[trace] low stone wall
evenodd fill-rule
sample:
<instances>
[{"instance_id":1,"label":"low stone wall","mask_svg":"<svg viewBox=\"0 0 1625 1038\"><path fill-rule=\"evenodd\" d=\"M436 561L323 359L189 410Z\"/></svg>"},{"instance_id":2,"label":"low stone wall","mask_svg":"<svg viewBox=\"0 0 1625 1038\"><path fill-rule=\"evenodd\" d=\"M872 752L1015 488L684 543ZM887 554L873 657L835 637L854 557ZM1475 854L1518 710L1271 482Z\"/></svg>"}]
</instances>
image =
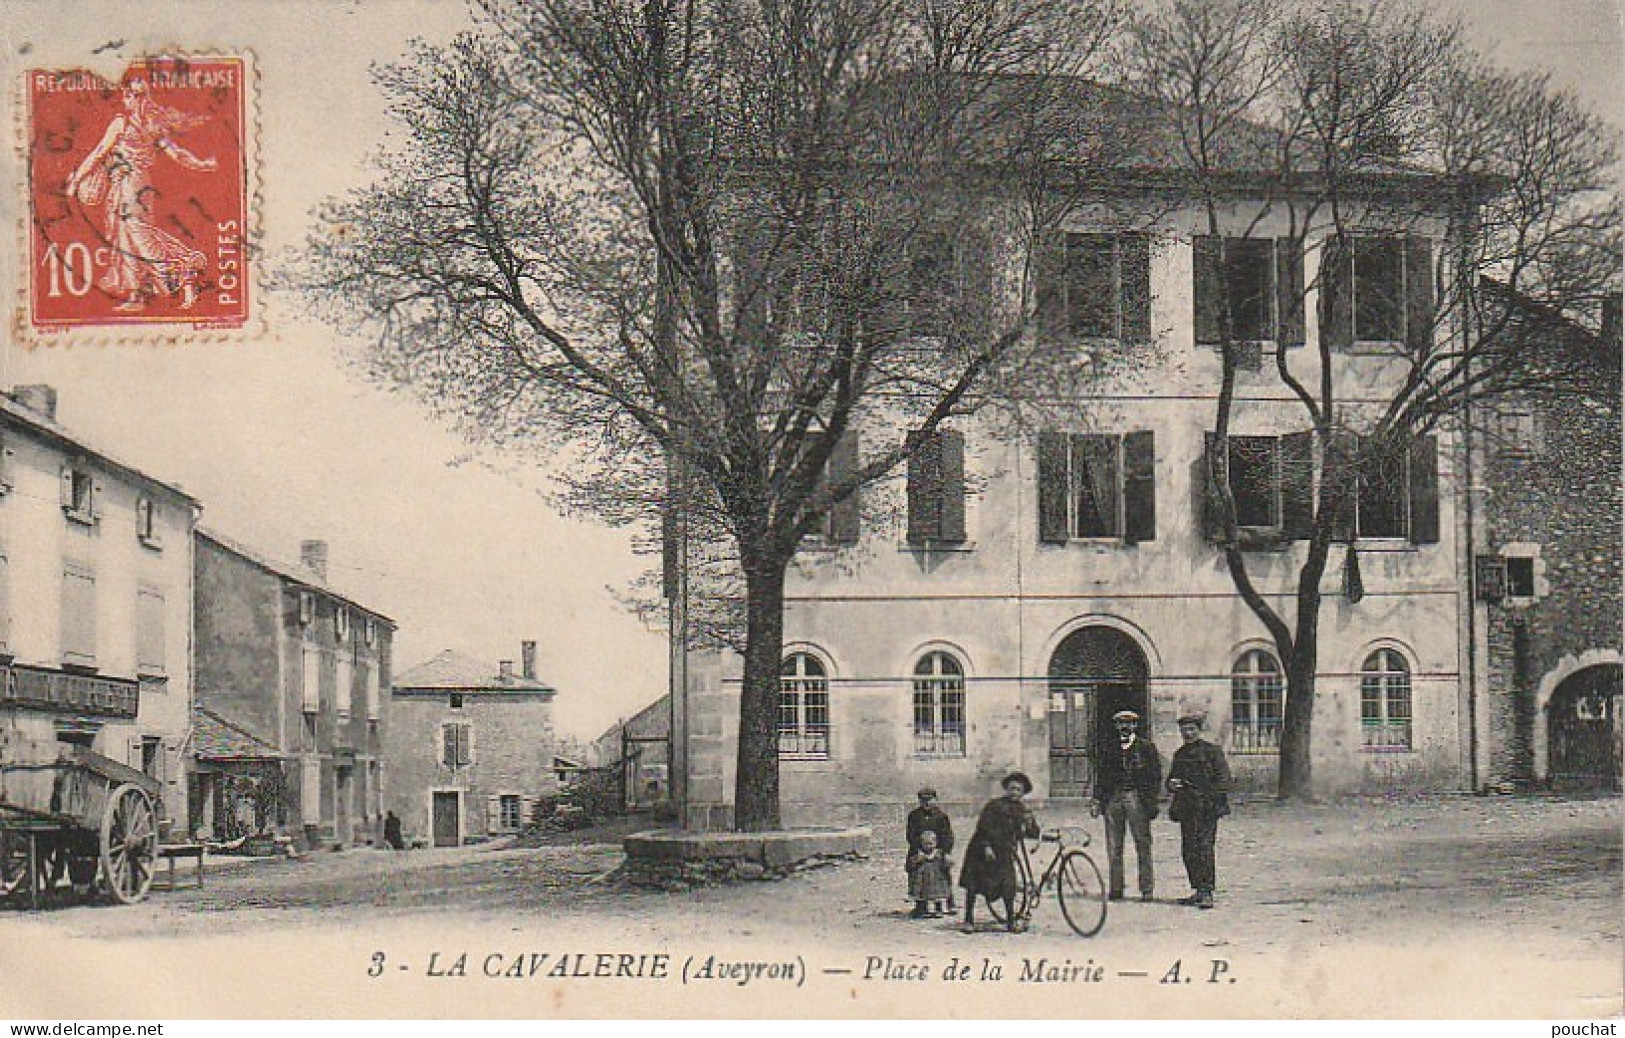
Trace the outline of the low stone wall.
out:
<instances>
[{"instance_id":1,"label":"low stone wall","mask_svg":"<svg viewBox=\"0 0 1625 1038\"><path fill-rule=\"evenodd\" d=\"M789 830L764 833L730 833L658 830L629 835L622 841L626 856L621 878L633 885L673 890L737 881L778 879L798 872L866 858L871 832L866 828Z\"/></svg>"}]
</instances>

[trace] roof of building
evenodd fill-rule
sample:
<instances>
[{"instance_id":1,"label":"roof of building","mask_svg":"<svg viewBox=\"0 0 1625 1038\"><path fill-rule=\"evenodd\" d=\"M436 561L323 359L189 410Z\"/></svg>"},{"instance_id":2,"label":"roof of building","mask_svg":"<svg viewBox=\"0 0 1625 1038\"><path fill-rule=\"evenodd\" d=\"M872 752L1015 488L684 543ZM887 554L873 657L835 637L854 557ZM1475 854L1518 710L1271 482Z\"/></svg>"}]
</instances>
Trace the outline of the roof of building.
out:
<instances>
[{"instance_id":1,"label":"roof of building","mask_svg":"<svg viewBox=\"0 0 1625 1038\"><path fill-rule=\"evenodd\" d=\"M302 564L278 561L265 554L210 529L199 527L195 533L198 538L209 542L276 576L299 586L319 591L383 622L393 628L397 627L393 620L375 609L361 604L357 599L335 588L324 578Z\"/></svg>"},{"instance_id":2,"label":"roof of building","mask_svg":"<svg viewBox=\"0 0 1625 1038\"><path fill-rule=\"evenodd\" d=\"M607 728L595 741L600 744L610 740L619 739L621 732L627 730L637 732L641 730L644 723L652 719L658 722L663 721L669 735L670 713L670 694L666 693L629 717L619 720Z\"/></svg>"},{"instance_id":3,"label":"roof of building","mask_svg":"<svg viewBox=\"0 0 1625 1038\"><path fill-rule=\"evenodd\" d=\"M90 444L81 436L67 429L53 418L24 405L4 394L0 394L0 413L9 425L25 427L42 438L67 451L93 457L106 467L149 486L163 490L197 508L199 501L180 486L154 477L131 463L121 460L104 449Z\"/></svg>"},{"instance_id":4,"label":"roof of building","mask_svg":"<svg viewBox=\"0 0 1625 1038\"><path fill-rule=\"evenodd\" d=\"M193 755L198 760L278 760L281 755L275 746L201 704L194 708Z\"/></svg>"},{"instance_id":5,"label":"roof of building","mask_svg":"<svg viewBox=\"0 0 1625 1038\"><path fill-rule=\"evenodd\" d=\"M400 674L393 683L393 691L397 694L458 692L462 693L515 695L520 694L539 694L550 698L557 690L545 682L518 674L504 677L498 668L455 649L447 648L428 660Z\"/></svg>"}]
</instances>

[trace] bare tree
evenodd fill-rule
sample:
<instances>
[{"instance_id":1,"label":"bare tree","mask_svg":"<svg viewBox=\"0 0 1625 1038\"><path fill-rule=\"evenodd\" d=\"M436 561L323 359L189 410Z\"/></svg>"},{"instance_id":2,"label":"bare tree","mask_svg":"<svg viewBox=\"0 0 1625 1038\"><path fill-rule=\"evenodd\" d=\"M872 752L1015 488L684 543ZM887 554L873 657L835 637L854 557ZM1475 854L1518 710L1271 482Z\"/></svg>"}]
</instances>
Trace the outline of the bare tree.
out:
<instances>
[{"instance_id":1,"label":"bare tree","mask_svg":"<svg viewBox=\"0 0 1625 1038\"><path fill-rule=\"evenodd\" d=\"M1470 402L1553 385L1553 359L1528 340L1506 306L1488 302L1527 292L1558 312L1582 309L1603 291L1618 264L1618 207L1603 185L1616 152L1603 124L1541 77L1501 73L1465 47L1456 28L1419 6L1390 0L1356 4L1340 0L1170 0L1137 18L1128 50L1136 80L1177 112L1192 197L1205 214L1206 233L1195 241L1197 342L1215 348L1221 365L1217 403L1203 479L1206 526L1242 599L1264 626L1284 663L1285 693L1280 735L1280 797L1313 795L1310 748L1324 580L1336 544L1346 544L1344 592L1361 595L1354 538L1378 527L1423 541L1438 539L1435 489L1420 481L1434 461L1433 429L1457 419ZM1248 370L1284 389L1307 429L1269 444L1279 468L1275 513L1261 521L1238 496L1259 445L1231 434L1239 378ZM1259 586L1255 552L1300 542L1290 610L1279 609ZM1319 303L1319 339L1302 350L1308 301ZM1263 370L1261 340L1273 344L1273 370ZM1304 257L1319 253L1318 273L1304 278ZM1425 499L1395 506L1407 492Z\"/></svg>"},{"instance_id":2,"label":"bare tree","mask_svg":"<svg viewBox=\"0 0 1625 1038\"><path fill-rule=\"evenodd\" d=\"M1037 348L1029 334L1031 244L1058 215L1044 187L1061 127L1043 115L1051 89L1088 62L1117 17L1114 0L536 0L481 0L476 31L378 73L403 133L384 153L375 183L329 205L309 241L302 278L319 310L339 325L371 330L376 371L411 387L434 409L486 441L572 452L573 501L615 521L645 521L655 509L717 546L716 567L741 590L745 638L734 824L751 831L779 825L777 726L785 570L807 537L846 540L854 492L929 444L942 421ZM882 419L899 431L882 442L867 430Z\"/></svg>"}]
</instances>

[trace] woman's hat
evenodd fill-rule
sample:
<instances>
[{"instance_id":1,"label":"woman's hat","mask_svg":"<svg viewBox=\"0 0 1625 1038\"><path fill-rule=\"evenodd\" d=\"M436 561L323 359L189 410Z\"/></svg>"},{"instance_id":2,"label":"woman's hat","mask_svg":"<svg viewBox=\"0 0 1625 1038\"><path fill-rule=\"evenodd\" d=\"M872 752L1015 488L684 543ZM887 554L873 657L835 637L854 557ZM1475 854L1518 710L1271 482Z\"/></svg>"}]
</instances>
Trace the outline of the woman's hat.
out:
<instances>
[{"instance_id":1,"label":"woman's hat","mask_svg":"<svg viewBox=\"0 0 1625 1038\"><path fill-rule=\"evenodd\" d=\"M1112 716L1113 722L1122 722L1137 723L1140 719L1138 714L1134 711L1125 709L1117 712Z\"/></svg>"},{"instance_id":2,"label":"woman's hat","mask_svg":"<svg viewBox=\"0 0 1625 1038\"><path fill-rule=\"evenodd\" d=\"M1023 795L1030 793L1034 787L1027 775L1020 771L1012 771L1001 780L1000 784L1001 788L1007 786L1012 783L1018 783L1022 788Z\"/></svg>"}]
</instances>

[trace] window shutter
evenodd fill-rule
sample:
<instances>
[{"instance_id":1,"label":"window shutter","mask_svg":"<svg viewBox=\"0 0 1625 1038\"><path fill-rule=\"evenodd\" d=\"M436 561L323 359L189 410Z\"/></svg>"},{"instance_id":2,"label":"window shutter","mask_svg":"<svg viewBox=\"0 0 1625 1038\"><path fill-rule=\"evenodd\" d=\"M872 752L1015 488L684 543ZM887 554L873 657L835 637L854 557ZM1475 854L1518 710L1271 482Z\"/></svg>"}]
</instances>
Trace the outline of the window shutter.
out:
<instances>
[{"instance_id":1,"label":"window shutter","mask_svg":"<svg viewBox=\"0 0 1625 1038\"><path fill-rule=\"evenodd\" d=\"M1311 538L1314 528L1313 462L1313 431L1305 431L1286 435L1281 438L1282 524L1284 533L1290 539L1299 540Z\"/></svg>"},{"instance_id":2,"label":"window shutter","mask_svg":"<svg viewBox=\"0 0 1625 1038\"><path fill-rule=\"evenodd\" d=\"M0 492L9 491L14 486L13 471L15 452L10 446L0 446Z\"/></svg>"},{"instance_id":3,"label":"window shutter","mask_svg":"<svg viewBox=\"0 0 1625 1038\"><path fill-rule=\"evenodd\" d=\"M1355 504L1358 497L1358 482L1361 442L1357 434L1344 430L1338 430L1332 434L1329 450L1322 467L1321 506L1332 510L1332 541L1347 542L1354 539Z\"/></svg>"},{"instance_id":4,"label":"window shutter","mask_svg":"<svg viewBox=\"0 0 1625 1038\"><path fill-rule=\"evenodd\" d=\"M74 472L71 466L64 464L60 470L60 504L64 509L72 510L75 504L74 489Z\"/></svg>"},{"instance_id":5,"label":"window shutter","mask_svg":"<svg viewBox=\"0 0 1625 1038\"><path fill-rule=\"evenodd\" d=\"M907 473L907 542L912 545L922 545L940 539L943 497L942 468L942 431L930 433L908 460Z\"/></svg>"},{"instance_id":6,"label":"window shutter","mask_svg":"<svg viewBox=\"0 0 1625 1038\"><path fill-rule=\"evenodd\" d=\"M456 766L458 759L458 740L455 724L443 723L441 727L441 759L443 766L451 768Z\"/></svg>"},{"instance_id":7,"label":"window shutter","mask_svg":"<svg viewBox=\"0 0 1625 1038\"><path fill-rule=\"evenodd\" d=\"M1413 355L1424 356L1429 352L1433 341L1435 314L1434 279L1431 244L1427 238L1410 237L1405 240L1405 264L1406 342Z\"/></svg>"},{"instance_id":8,"label":"window shutter","mask_svg":"<svg viewBox=\"0 0 1625 1038\"><path fill-rule=\"evenodd\" d=\"M102 503L104 490L103 481L97 478L91 481L89 504L89 514L91 518L99 520L102 516Z\"/></svg>"},{"instance_id":9,"label":"window shutter","mask_svg":"<svg viewBox=\"0 0 1625 1038\"><path fill-rule=\"evenodd\" d=\"M1037 322L1039 334L1047 340L1059 339L1065 335L1067 311L1064 279L1065 265L1065 235L1053 234L1045 237L1037 243L1035 269Z\"/></svg>"},{"instance_id":10,"label":"window shutter","mask_svg":"<svg viewBox=\"0 0 1625 1038\"><path fill-rule=\"evenodd\" d=\"M318 713L320 706L319 686L320 660L319 652L313 647L306 645L303 650L302 657L302 712L307 713Z\"/></svg>"},{"instance_id":11,"label":"window shutter","mask_svg":"<svg viewBox=\"0 0 1625 1038\"><path fill-rule=\"evenodd\" d=\"M1221 239L1211 236L1195 236L1193 240L1193 280L1195 341L1199 345L1216 345L1221 343L1223 335L1221 324L1224 289L1222 262Z\"/></svg>"},{"instance_id":12,"label":"window shutter","mask_svg":"<svg viewBox=\"0 0 1625 1038\"><path fill-rule=\"evenodd\" d=\"M845 544L855 543L859 537L860 500L861 488L854 488L851 492L831 506L830 519L830 539L835 542ZM831 484L838 484L852 476L858 468L858 437L856 428L849 427L836 443L828 463Z\"/></svg>"},{"instance_id":13,"label":"window shutter","mask_svg":"<svg viewBox=\"0 0 1625 1038\"><path fill-rule=\"evenodd\" d=\"M1219 543L1224 538L1220 516L1222 504L1218 490L1212 483L1215 468L1214 461L1218 447L1216 433L1205 431L1203 451L1193 467L1193 485L1194 507L1203 538L1211 543Z\"/></svg>"},{"instance_id":14,"label":"window shutter","mask_svg":"<svg viewBox=\"0 0 1625 1038\"><path fill-rule=\"evenodd\" d=\"M0 554L0 651L9 654L11 617L9 589L9 573L8 560L6 556Z\"/></svg>"},{"instance_id":15,"label":"window shutter","mask_svg":"<svg viewBox=\"0 0 1625 1038\"><path fill-rule=\"evenodd\" d=\"M1155 494L1155 459L1154 434L1150 431L1135 431L1125 434L1123 441L1124 477L1124 540L1129 543L1154 541L1156 537Z\"/></svg>"},{"instance_id":16,"label":"window shutter","mask_svg":"<svg viewBox=\"0 0 1625 1038\"><path fill-rule=\"evenodd\" d=\"M1124 341L1145 342L1151 341L1150 239L1148 235L1140 233L1120 235L1118 245L1119 267L1119 308L1121 336Z\"/></svg>"},{"instance_id":17,"label":"window shutter","mask_svg":"<svg viewBox=\"0 0 1625 1038\"><path fill-rule=\"evenodd\" d=\"M965 518L966 490L964 471L964 434L957 430L939 430L940 448L940 524L939 539L946 544L963 544L967 539Z\"/></svg>"},{"instance_id":18,"label":"window shutter","mask_svg":"<svg viewBox=\"0 0 1625 1038\"><path fill-rule=\"evenodd\" d=\"M488 835L495 835L501 832L501 796L489 795L486 798L486 818Z\"/></svg>"},{"instance_id":19,"label":"window shutter","mask_svg":"<svg viewBox=\"0 0 1625 1038\"><path fill-rule=\"evenodd\" d=\"M1345 348L1353 342L1352 251L1340 236L1327 238L1323 245L1319 280L1320 332L1323 343L1331 348Z\"/></svg>"},{"instance_id":20,"label":"window shutter","mask_svg":"<svg viewBox=\"0 0 1625 1038\"><path fill-rule=\"evenodd\" d=\"M1304 273L1301 243L1295 238L1276 239L1276 284L1278 329L1277 342L1279 347L1299 347L1305 343L1304 298Z\"/></svg>"},{"instance_id":21,"label":"window shutter","mask_svg":"<svg viewBox=\"0 0 1625 1038\"><path fill-rule=\"evenodd\" d=\"M1440 522L1438 492L1438 455L1436 438L1430 434L1413 440L1410 450L1409 478L1411 542L1417 544L1437 544L1440 537Z\"/></svg>"},{"instance_id":22,"label":"window shutter","mask_svg":"<svg viewBox=\"0 0 1625 1038\"><path fill-rule=\"evenodd\" d=\"M1064 433L1047 430L1040 433L1038 456L1038 483L1039 537L1042 544L1065 544L1068 539L1067 506L1067 474L1068 438Z\"/></svg>"},{"instance_id":23,"label":"window shutter","mask_svg":"<svg viewBox=\"0 0 1625 1038\"><path fill-rule=\"evenodd\" d=\"M474 726L468 722L462 725L464 732L464 763L471 765L476 763L476 743Z\"/></svg>"}]
</instances>

